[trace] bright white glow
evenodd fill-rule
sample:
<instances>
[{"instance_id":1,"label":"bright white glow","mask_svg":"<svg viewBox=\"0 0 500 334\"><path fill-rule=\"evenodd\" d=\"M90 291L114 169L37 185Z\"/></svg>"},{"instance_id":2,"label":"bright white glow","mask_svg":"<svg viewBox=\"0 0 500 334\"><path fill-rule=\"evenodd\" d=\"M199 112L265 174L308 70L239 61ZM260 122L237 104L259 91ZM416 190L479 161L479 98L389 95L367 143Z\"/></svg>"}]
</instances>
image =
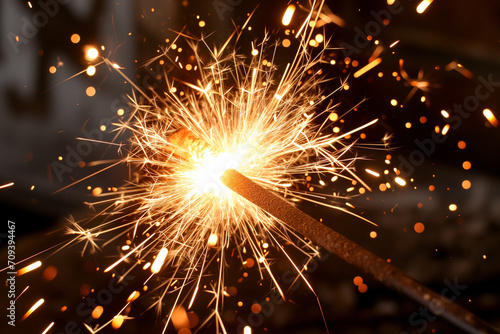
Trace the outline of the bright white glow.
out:
<instances>
[{"instance_id":1,"label":"bright white glow","mask_svg":"<svg viewBox=\"0 0 500 334\"><path fill-rule=\"evenodd\" d=\"M423 0L417 7L417 13L422 14L433 1L434 0Z\"/></svg>"},{"instance_id":2,"label":"bright white glow","mask_svg":"<svg viewBox=\"0 0 500 334\"><path fill-rule=\"evenodd\" d=\"M400 177L396 177L395 180L395 182L401 186L405 186L406 185L406 181Z\"/></svg>"},{"instance_id":3,"label":"bright white glow","mask_svg":"<svg viewBox=\"0 0 500 334\"><path fill-rule=\"evenodd\" d=\"M288 6L285 12L282 20L282 24L287 27L290 23L296 8L295 5L292 4Z\"/></svg>"},{"instance_id":4,"label":"bright white glow","mask_svg":"<svg viewBox=\"0 0 500 334\"><path fill-rule=\"evenodd\" d=\"M168 249L164 247L164 248L161 249L151 267L151 270L154 274L158 273L161 269L168 253Z\"/></svg>"}]
</instances>

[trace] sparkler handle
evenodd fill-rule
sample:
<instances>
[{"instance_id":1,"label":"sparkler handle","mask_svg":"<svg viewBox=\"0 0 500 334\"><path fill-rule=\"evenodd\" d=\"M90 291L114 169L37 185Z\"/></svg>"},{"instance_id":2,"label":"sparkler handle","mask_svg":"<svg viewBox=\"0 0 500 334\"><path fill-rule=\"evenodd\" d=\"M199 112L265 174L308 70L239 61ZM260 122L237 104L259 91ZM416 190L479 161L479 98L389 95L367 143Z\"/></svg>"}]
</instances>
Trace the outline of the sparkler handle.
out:
<instances>
[{"instance_id":1,"label":"sparkler handle","mask_svg":"<svg viewBox=\"0 0 500 334\"><path fill-rule=\"evenodd\" d=\"M323 247L349 263L369 274L388 287L399 292L426 307L436 315L445 319L458 328L468 333L500 333L500 331L470 312L448 299L442 296L416 281L397 268L393 266L386 261L338 233L319 222L315 219L298 209L283 199L270 192L235 170L227 169L221 178L223 184L238 194L261 208L273 216L282 221L315 243Z\"/></svg>"}]
</instances>

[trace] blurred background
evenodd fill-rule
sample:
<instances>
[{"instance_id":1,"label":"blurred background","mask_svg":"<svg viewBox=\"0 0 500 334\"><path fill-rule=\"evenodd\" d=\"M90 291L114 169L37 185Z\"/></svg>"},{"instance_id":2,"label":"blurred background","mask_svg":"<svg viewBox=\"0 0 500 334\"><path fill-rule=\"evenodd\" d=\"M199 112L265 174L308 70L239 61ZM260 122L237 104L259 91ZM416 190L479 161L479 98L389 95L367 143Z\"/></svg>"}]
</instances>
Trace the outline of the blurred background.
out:
<instances>
[{"instance_id":1,"label":"blurred background","mask_svg":"<svg viewBox=\"0 0 500 334\"><path fill-rule=\"evenodd\" d=\"M358 139L359 155L366 158L357 162L357 172L374 190L349 199L354 211L378 224L377 228L350 216L307 205L302 208L438 292L452 283L461 285L454 301L488 321L500 327L500 294L497 283L500 276L500 190L499 165L500 135L497 118L500 108L500 3L494 0L466 1L436 0L424 8L423 1L326 1L322 26L315 29L330 40L329 61L324 72L333 79L324 86L325 91L335 90L346 78L348 87L333 96L339 103L339 115L364 102L344 118L353 127L377 117L381 120ZM132 87L118 72L100 63L103 56L120 65L122 72L140 88L163 87L163 69L156 62L143 66L181 33L206 37L208 46L219 45L257 9L240 43L243 54L268 31L272 40L291 38L287 29L297 29L311 6L307 1L299 2L290 26L284 27L281 20L289 1L225 0L203 1L181 0L110 1L52 0L27 2L7 0L0 3L0 153L0 223L1 262L6 264L8 220L16 222L16 258L23 259L67 240L63 229L70 215L81 218L94 212L87 203L94 200L97 186L102 190L123 185L131 174L126 166L115 167L67 188L61 189L104 168L91 162L118 159L120 149L102 142L126 142L126 137L116 139L112 124L126 116ZM289 286L288 301L256 314L251 312L251 305L268 299L273 285L269 279L262 280L254 270L242 284L239 269L225 279L239 289L236 297L227 298L223 318L232 333L244 323L252 325L254 333L326 333L324 320L332 333L456 333L446 322L424 314L420 307L331 255L327 256L307 273L322 305L305 285ZM59 325L51 330L55 333L85 333L84 321L93 327L99 322L74 313L90 289L106 288L110 278L94 274L96 263L108 263L118 248L112 244L105 251L81 257L82 244L66 247L43 261L43 267L16 279L18 293L30 286L17 301L18 320L38 298L45 298L43 307L13 329L3 317L0 327L4 333L41 333L54 320ZM136 317L115 331L109 327L101 332L138 333L160 333L163 327L152 311ZM276 266L279 278L291 270L290 264L276 253ZM354 75L359 69L380 56L382 63L362 75ZM400 170L406 186L395 183L394 166ZM387 137L385 149L370 149L371 142L378 142ZM198 332L215 333L215 325L203 325ZM146 297L137 307L146 311L150 302ZM84 145L78 138L94 138L93 144ZM364 171L368 168L381 174L377 179ZM363 280L364 288L352 281L359 275ZM286 64L287 55L280 55L276 62ZM123 303L109 304L110 314ZM331 190L335 191L344 185L330 184ZM141 284L140 279L125 289Z\"/></svg>"}]
</instances>

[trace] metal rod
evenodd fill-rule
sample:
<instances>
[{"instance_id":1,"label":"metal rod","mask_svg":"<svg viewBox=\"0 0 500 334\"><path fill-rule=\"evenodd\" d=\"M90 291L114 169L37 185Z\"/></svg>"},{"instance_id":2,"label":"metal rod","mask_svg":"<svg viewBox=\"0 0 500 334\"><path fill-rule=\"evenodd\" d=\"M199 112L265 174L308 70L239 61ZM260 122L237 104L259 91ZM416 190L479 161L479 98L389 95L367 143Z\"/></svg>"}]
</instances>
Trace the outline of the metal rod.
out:
<instances>
[{"instance_id":1,"label":"metal rod","mask_svg":"<svg viewBox=\"0 0 500 334\"><path fill-rule=\"evenodd\" d=\"M236 193L245 198L276 218L282 221L312 241L356 267L371 275L388 287L397 291L429 309L432 313L445 319L458 328L468 333L500 333L499 330L445 297L435 292L411 278L399 269L393 266L386 261L314 219L288 202L265 189L240 173L233 169L227 169L221 178L223 184Z\"/></svg>"}]
</instances>

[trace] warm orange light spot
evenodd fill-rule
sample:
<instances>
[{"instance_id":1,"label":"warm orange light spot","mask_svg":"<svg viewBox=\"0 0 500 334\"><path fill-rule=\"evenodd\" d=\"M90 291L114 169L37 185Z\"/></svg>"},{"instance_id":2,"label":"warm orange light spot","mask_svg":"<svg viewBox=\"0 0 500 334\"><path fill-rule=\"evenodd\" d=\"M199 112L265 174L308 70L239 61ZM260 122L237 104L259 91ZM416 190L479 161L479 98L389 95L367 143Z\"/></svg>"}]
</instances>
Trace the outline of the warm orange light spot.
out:
<instances>
[{"instance_id":1,"label":"warm orange light spot","mask_svg":"<svg viewBox=\"0 0 500 334\"><path fill-rule=\"evenodd\" d=\"M101 187L97 187L92 190L92 194L95 196L99 196L102 192L102 188Z\"/></svg>"},{"instance_id":2,"label":"warm orange light spot","mask_svg":"<svg viewBox=\"0 0 500 334\"><path fill-rule=\"evenodd\" d=\"M99 306L96 306L92 312L92 314L91 314L94 319L99 319L102 314L104 310L102 306L98 305Z\"/></svg>"},{"instance_id":3,"label":"warm orange light spot","mask_svg":"<svg viewBox=\"0 0 500 334\"><path fill-rule=\"evenodd\" d=\"M253 305L252 303L251 310L252 312L258 314L256 313L260 313L262 309L260 304L256 303L254 303Z\"/></svg>"},{"instance_id":4,"label":"warm orange light spot","mask_svg":"<svg viewBox=\"0 0 500 334\"><path fill-rule=\"evenodd\" d=\"M361 293L366 293L368 289L367 285L365 284L360 284L358 287L358 291Z\"/></svg>"},{"instance_id":5,"label":"warm orange light spot","mask_svg":"<svg viewBox=\"0 0 500 334\"><path fill-rule=\"evenodd\" d=\"M73 34L72 34L70 38L71 42L75 44L79 43L81 39L79 34L75 34L77 33Z\"/></svg>"},{"instance_id":6,"label":"warm orange light spot","mask_svg":"<svg viewBox=\"0 0 500 334\"><path fill-rule=\"evenodd\" d=\"M90 86L86 89L86 95L90 97L94 96L96 93L96 89L94 87Z\"/></svg>"},{"instance_id":7,"label":"warm orange light spot","mask_svg":"<svg viewBox=\"0 0 500 334\"><path fill-rule=\"evenodd\" d=\"M233 286L229 287L227 291L230 296L233 296L237 294L237 288Z\"/></svg>"},{"instance_id":8,"label":"warm orange light spot","mask_svg":"<svg viewBox=\"0 0 500 334\"><path fill-rule=\"evenodd\" d=\"M414 225L414 229L416 233L422 233L425 229L425 225L423 223L419 222L418 222Z\"/></svg>"},{"instance_id":9,"label":"warm orange light spot","mask_svg":"<svg viewBox=\"0 0 500 334\"><path fill-rule=\"evenodd\" d=\"M188 312L187 314L190 326L190 328L193 328L197 326L199 322L199 316L195 313L191 311L192 312Z\"/></svg>"},{"instance_id":10,"label":"warm orange light spot","mask_svg":"<svg viewBox=\"0 0 500 334\"><path fill-rule=\"evenodd\" d=\"M356 276L355 278L354 276L353 283L357 286L358 286L362 284L363 282L363 278L360 276Z\"/></svg>"},{"instance_id":11,"label":"warm orange light spot","mask_svg":"<svg viewBox=\"0 0 500 334\"><path fill-rule=\"evenodd\" d=\"M44 271L42 275L44 279L44 280L49 281L53 280L56 277L57 273L57 269L53 266L48 266Z\"/></svg>"},{"instance_id":12,"label":"warm orange light spot","mask_svg":"<svg viewBox=\"0 0 500 334\"><path fill-rule=\"evenodd\" d=\"M49 66L49 72L52 74L56 73L57 70L55 66L51 66L50 68Z\"/></svg>"},{"instance_id":13,"label":"warm orange light spot","mask_svg":"<svg viewBox=\"0 0 500 334\"><path fill-rule=\"evenodd\" d=\"M463 162L462 166L465 170L469 170L471 167L471 163L468 161L464 161L466 162Z\"/></svg>"},{"instance_id":14,"label":"warm orange light spot","mask_svg":"<svg viewBox=\"0 0 500 334\"><path fill-rule=\"evenodd\" d=\"M89 284L82 284L80 287L80 295L83 297L85 297L90 294L91 288Z\"/></svg>"},{"instance_id":15,"label":"warm orange light spot","mask_svg":"<svg viewBox=\"0 0 500 334\"><path fill-rule=\"evenodd\" d=\"M427 118L425 116L421 116L419 120L421 122L419 123L425 124L427 122Z\"/></svg>"},{"instance_id":16,"label":"warm orange light spot","mask_svg":"<svg viewBox=\"0 0 500 334\"><path fill-rule=\"evenodd\" d=\"M113 329L119 329L122 325L125 320L124 316L120 315L118 315L113 318L111 325Z\"/></svg>"},{"instance_id":17,"label":"warm orange light spot","mask_svg":"<svg viewBox=\"0 0 500 334\"><path fill-rule=\"evenodd\" d=\"M457 145L458 145L459 149L464 149L466 148L466 144L465 141L459 141Z\"/></svg>"},{"instance_id":18,"label":"warm orange light spot","mask_svg":"<svg viewBox=\"0 0 500 334\"><path fill-rule=\"evenodd\" d=\"M371 231L370 234L370 238L374 239L375 238L377 237L377 232L375 231Z\"/></svg>"},{"instance_id":19,"label":"warm orange light spot","mask_svg":"<svg viewBox=\"0 0 500 334\"><path fill-rule=\"evenodd\" d=\"M429 191L431 191L431 192L435 190L435 186L434 185L430 185L429 187Z\"/></svg>"},{"instance_id":20,"label":"warm orange light spot","mask_svg":"<svg viewBox=\"0 0 500 334\"><path fill-rule=\"evenodd\" d=\"M255 262L252 258L249 258L245 260L244 263L245 267L250 268L252 268L254 266Z\"/></svg>"},{"instance_id":21,"label":"warm orange light spot","mask_svg":"<svg viewBox=\"0 0 500 334\"><path fill-rule=\"evenodd\" d=\"M464 180L462 183L462 184L463 189L467 189L466 190L471 188L471 182L468 180Z\"/></svg>"},{"instance_id":22,"label":"warm orange light spot","mask_svg":"<svg viewBox=\"0 0 500 334\"><path fill-rule=\"evenodd\" d=\"M449 206L449 210L453 212L457 210L458 208L456 204L450 204Z\"/></svg>"},{"instance_id":23,"label":"warm orange light spot","mask_svg":"<svg viewBox=\"0 0 500 334\"><path fill-rule=\"evenodd\" d=\"M178 331L182 328L189 328L190 326L188 317L185 308L181 306L176 306L172 312L171 319L174 326Z\"/></svg>"},{"instance_id":24,"label":"warm orange light spot","mask_svg":"<svg viewBox=\"0 0 500 334\"><path fill-rule=\"evenodd\" d=\"M336 113L331 113L329 116L330 121L337 121L338 119L338 114Z\"/></svg>"}]
</instances>

